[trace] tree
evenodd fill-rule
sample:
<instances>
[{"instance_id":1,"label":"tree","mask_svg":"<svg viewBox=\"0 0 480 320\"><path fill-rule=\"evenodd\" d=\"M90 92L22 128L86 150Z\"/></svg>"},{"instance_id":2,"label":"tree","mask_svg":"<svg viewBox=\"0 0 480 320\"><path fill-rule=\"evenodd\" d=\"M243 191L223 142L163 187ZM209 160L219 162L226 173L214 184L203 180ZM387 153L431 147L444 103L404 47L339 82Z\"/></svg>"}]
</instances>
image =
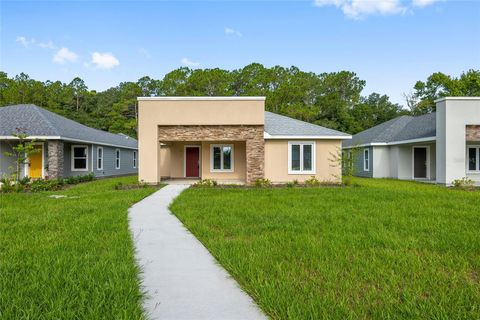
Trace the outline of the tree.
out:
<instances>
[{"instance_id":1,"label":"tree","mask_svg":"<svg viewBox=\"0 0 480 320\"><path fill-rule=\"evenodd\" d=\"M80 108L80 100L85 97L85 95L88 89L84 82L81 78L77 77L75 77L69 84L68 86L72 89L76 107L76 111L78 112Z\"/></svg>"},{"instance_id":2,"label":"tree","mask_svg":"<svg viewBox=\"0 0 480 320\"><path fill-rule=\"evenodd\" d=\"M11 134L18 139L16 144L8 142L12 151L3 152L5 156L12 157L16 166L8 168L12 171L12 179L18 182L20 178L21 167L26 164L28 164L28 160L31 155L40 151L35 148L35 139L27 140L28 136L25 132L25 130L20 128L15 132Z\"/></svg>"}]
</instances>

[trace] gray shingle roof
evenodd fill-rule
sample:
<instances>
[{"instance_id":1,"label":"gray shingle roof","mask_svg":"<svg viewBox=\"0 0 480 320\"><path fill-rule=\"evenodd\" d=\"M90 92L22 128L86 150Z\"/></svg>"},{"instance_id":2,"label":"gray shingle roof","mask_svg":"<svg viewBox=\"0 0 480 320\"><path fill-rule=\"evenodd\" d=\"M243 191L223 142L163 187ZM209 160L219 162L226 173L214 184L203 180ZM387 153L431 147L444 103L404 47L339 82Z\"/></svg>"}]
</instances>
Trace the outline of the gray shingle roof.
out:
<instances>
[{"instance_id":1,"label":"gray shingle roof","mask_svg":"<svg viewBox=\"0 0 480 320\"><path fill-rule=\"evenodd\" d=\"M37 106L29 104L22 104L20 105L13 105L4 107L0 107L0 136L10 136L19 128L25 129L27 134L31 136L59 136L66 140L77 140L86 141L129 148L137 148L137 140L121 134L115 134L99 130L86 126Z\"/></svg>"},{"instance_id":2,"label":"gray shingle roof","mask_svg":"<svg viewBox=\"0 0 480 320\"><path fill-rule=\"evenodd\" d=\"M436 112L416 117L410 116L401 116L393 119L371 128L354 135L351 140L343 141L343 147L346 147L374 143L388 143L407 140L431 137L436 137Z\"/></svg>"},{"instance_id":3,"label":"gray shingle roof","mask_svg":"<svg viewBox=\"0 0 480 320\"><path fill-rule=\"evenodd\" d=\"M265 127L264 129L266 133L272 136L330 136L349 137L350 135L342 132L327 128L291 118L266 111L265 114Z\"/></svg>"}]
</instances>

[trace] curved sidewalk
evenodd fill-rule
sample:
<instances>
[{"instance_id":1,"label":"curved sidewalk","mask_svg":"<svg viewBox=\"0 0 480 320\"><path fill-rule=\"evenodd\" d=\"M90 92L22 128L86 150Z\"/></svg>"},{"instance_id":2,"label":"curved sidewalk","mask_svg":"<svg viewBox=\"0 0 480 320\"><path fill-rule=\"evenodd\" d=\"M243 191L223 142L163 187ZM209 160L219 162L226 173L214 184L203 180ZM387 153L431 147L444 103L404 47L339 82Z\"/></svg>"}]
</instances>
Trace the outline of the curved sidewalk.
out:
<instances>
[{"instance_id":1,"label":"curved sidewalk","mask_svg":"<svg viewBox=\"0 0 480 320\"><path fill-rule=\"evenodd\" d=\"M174 320L187 319L191 320L210 319L232 320L267 319L249 296L241 290L236 282L215 260L204 246L198 241L168 209L169 204L189 185L168 185L136 204L129 209L129 224L134 240L136 251L136 259L142 270L142 289L148 294L144 302L144 308L150 319L170 319Z\"/></svg>"}]
</instances>

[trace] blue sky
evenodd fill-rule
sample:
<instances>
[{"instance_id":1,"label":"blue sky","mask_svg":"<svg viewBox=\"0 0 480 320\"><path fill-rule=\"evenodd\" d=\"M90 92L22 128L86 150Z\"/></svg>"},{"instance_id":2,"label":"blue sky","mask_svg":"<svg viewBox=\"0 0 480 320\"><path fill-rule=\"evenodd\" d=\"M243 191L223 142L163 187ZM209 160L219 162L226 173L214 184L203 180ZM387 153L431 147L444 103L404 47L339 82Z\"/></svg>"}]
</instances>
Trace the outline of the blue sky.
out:
<instances>
[{"instance_id":1,"label":"blue sky","mask_svg":"<svg viewBox=\"0 0 480 320\"><path fill-rule=\"evenodd\" d=\"M297 66L303 70L317 73L345 70L351 70L368 82L364 94L375 92L388 94L394 102L404 103L403 94L411 91L414 83L437 71L457 76L468 69L480 69L480 1L432 0L314 0L310 1L119 1L58 1L50 2L0 1L0 69L11 76L23 72L38 80L58 80L69 82L75 75L83 78L90 89L103 90L122 81L134 81L145 75L160 79L167 72L184 65L201 68L218 67L228 69L240 68L252 62L258 62L268 66Z\"/></svg>"}]
</instances>

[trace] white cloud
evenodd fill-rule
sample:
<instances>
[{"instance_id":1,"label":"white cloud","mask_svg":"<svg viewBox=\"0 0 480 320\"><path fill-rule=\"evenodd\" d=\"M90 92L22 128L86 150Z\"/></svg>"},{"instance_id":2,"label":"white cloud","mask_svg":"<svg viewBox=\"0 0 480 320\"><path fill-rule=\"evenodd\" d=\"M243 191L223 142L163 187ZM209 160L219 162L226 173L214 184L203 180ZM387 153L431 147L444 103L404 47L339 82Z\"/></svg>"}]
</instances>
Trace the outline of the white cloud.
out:
<instances>
[{"instance_id":1,"label":"white cloud","mask_svg":"<svg viewBox=\"0 0 480 320\"><path fill-rule=\"evenodd\" d=\"M111 69L119 65L120 63L119 61L112 53L108 52L102 53L98 52L94 52L93 54L92 52L92 58L91 63L95 65L97 68L102 69Z\"/></svg>"},{"instance_id":2,"label":"white cloud","mask_svg":"<svg viewBox=\"0 0 480 320\"><path fill-rule=\"evenodd\" d=\"M54 62L62 64L68 62L74 62L78 59L78 55L67 48L65 47L63 47L57 51L54 56L53 60Z\"/></svg>"},{"instance_id":3,"label":"white cloud","mask_svg":"<svg viewBox=\"0 0 480 320\"><path fill-rule=\"evenodd\" d=\"M315 0L315 5L320 7L325 6L334 6L341 9L345 15L349 18L355 19L359 19L365 16L370 15L379 15L402 14L406 12L406 7L403 6L400 0Z\"/></svg>"},{"instance_id":4,"label":"white cloud","mask_svg":"<svg viewBox=\"0 0 480 320\"><path fill-rule=\"evenodd\" d=\"M436 2L443 1L441 0L413 0L412 3L413 6L418 7L425 7L434 4Z\"/></svg>"},{"instance_id":5,"label":"white cloud","mask_svg":"<svg viewBox=\"0 0 480 320\"><path fill-rule=\"evenodd\" d=\"M35 39L29 39L23 36L17 36L17 37L15 41L25 47L29 47L30 45L35 43Z\"/></svg>"},{"instance_id":6,"label":"white cloud","mask_svg":"<svg viewBox=\"0 0 480 320\"><path fill-rule=\"evenodd\" d=\"M200 64L201 63L192 61L186 57L181 59L181 63L186 66L199 66Z\"/></svg>"},{"instance_id":7,"label":"white cloud","mask_svg":"<svg viewBox=\"0 0 480 320\"><path fill-rule=\"evenodd\" d=\"M56 49L56 47L53 43L52 41L47 41L49 42L42 42L38 43L38 46L45 49Z\"/></svg>"},{"instance_id":8,"label":"white cloud","mask_svg":"<svg viewBox=\"0 0 480 320\"><path fill-rule=\"evenodd\" d=\"M243 36L241 35L243 34L239 32L239 31L232 28L226 27L224 31L226 35L235 35L239 37Z\"/></svg>"}]
</instances>

